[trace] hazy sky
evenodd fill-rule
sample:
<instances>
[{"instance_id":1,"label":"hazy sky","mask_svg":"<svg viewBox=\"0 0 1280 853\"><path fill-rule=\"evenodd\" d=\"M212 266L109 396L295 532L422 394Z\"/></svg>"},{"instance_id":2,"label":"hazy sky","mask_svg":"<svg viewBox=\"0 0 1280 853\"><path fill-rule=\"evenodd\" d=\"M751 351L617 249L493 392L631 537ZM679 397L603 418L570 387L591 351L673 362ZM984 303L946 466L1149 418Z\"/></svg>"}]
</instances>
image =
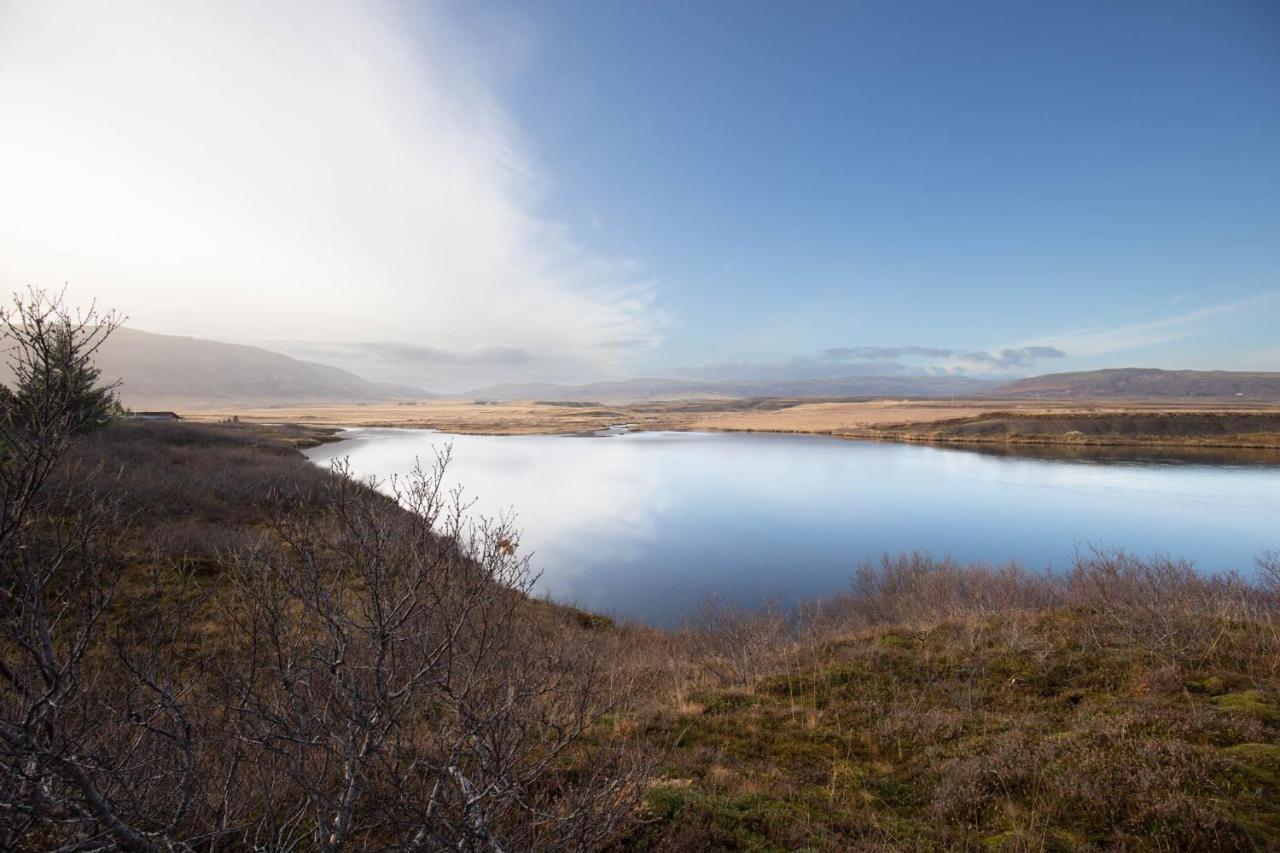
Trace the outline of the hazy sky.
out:
<instances>
[{"instance_id":1,"label":"hazy sky","mask_svg":"<svg viewBox=\"0 0 1280 853\"><path fill-rule=\"evenodd\" d=\"M383 377L446 390L506 379L584 380L642 374L744 377L945 370L1001 375L1120 365L1280 370L1280 4L1264 2L886 3L603 2L475 3L73 3L0 1L0 286L52 285L125 311L139 329L261 344Z\"/></svg>"}]
</instances>

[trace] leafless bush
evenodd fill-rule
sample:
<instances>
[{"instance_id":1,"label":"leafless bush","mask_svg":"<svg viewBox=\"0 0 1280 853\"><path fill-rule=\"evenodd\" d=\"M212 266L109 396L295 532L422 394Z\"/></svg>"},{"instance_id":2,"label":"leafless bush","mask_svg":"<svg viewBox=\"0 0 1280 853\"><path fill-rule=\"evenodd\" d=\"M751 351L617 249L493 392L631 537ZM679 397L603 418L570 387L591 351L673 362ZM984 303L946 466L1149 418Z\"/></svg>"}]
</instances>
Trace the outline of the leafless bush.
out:
<instances>
[{"instance_id":1,"label":"leafless bush","mask_svg":"<svg viewBox=\"0 0 1280 853\"><path fill-rule=\"evenodd\" d=\"M1226 638L1226 628L1234 623L1273 625L1280 610L1280 599L1275 592L1280 571L1274 554L1259 557L1257 578L1251 581L1233 573L1205 574L1188 562L1160 557L1140 558L1121 552L1096 551L1079 557L1066 573L1032 573L1013 565L995 568L981 565L967 566L918 554L882 558L879 564L865 564L858 569L849 591L803 606L807 624L826 635L884 625L924 627L943 622L970 624L997 621L1006 629L1017 628L1018 618L1055 608L1076 608L1091 614L1098 629L1121 633L1153 652L1183 657L1212 654Z\"/></svg>"},{"instance_id":2,"label":"leafless bush","mask_svg":"<svg viewBox=\"0 0 1280 853\"><path fill-rule=\"evenodd\" d=\"M128 591L121 584L124 569L118 558L119 517L112 506L72 494L48 509L57 511L36 535L21 537L13 586L6 589L4 676L10 687L0 705L0 733L4 746L0 769L7 798L0 823L7 842L20 843L24 836L91 839L123 849L144 850L163 847L185 819L198 795L194 731L185 696L190 686L181 672L183 661L171 648L197 601L170 597L160 606L149 583ZM128 622L117 617L120 612L131 612Z\"/></svg>"},{"instance_id":3,"label":"leafless bush","mask_svg":"<svg viewBox=\"0 0 1280 853\"><path fill-rule=\"evenodd\" d=\"M1262 590L1280 607L1280 551L1268 551L1258 557L1256 561L1257 565L1258 583Z\"/></svg>"},{"instance_id":4,"label":"leafless bush","mask_svg":"<svg viewBox=\"0 0 1280 853\"><path fill-rule=\"evenodd\" d=\"M689 629L695 656L699 663L721 683L745 687L765 669L767 664L783 650L784 642L791 637L791 620L776 602L767 602L755 609L747 609L730 604L716 597L706 599L692 620Z\"/></svg>"},{"instance_id":5,"label":"leafless bush","mask_svg":"<svg viewBox=\"0 0 1280 853\"><path fill-rule=\"evenodd\" d=\"M1038 610L1054 603L1055 585L1050 577L1028 572L1013 564L996 568L980 565L960 565L950 559L936 560L928 555L913 553L899 556L884 556L879 563L863 563L856 571L849 591L834 596L828 609L828 618L845 621L850 628L889 624L922 626L947 620L978 618Z\"/></svg>"},{"instance_id":6,"label":"leafless bush","mask_svg":"<svg viewBox=\"0 0 1280 853\"><path fill-rule=\"evenodd\" d=\"M1048 614L1074 611L1082 615L1083 630L1099 645L1118 643L1144 649L1173 666L1201 665L1214 656L1254 660L1280 654L1280 563L1274 555L1261 555L1256 580L1233 574L1204 574L1188 563L1159 557L1144 559L1120 553L1096 552L1080 557L1069 571L1034 573L1015 566L964 565L918 553L886 557L858 568L848 591L800 603L788 612L773 604L752 611L711 599L683 633L671 637L670 668L680 700L697 683L699 671L721 685L746 686L762 672L815 673L825 669L833 645L843 637L890 628L922 633L948 625L957 642L973 651L994 640L1014 653L1043 656L1052 652L1035 622Z\"/></svg>"},{"instance_id":7,"label":"leafless bush","mask_svg":"<svg viewBox=\"0 0 1280 853\"><path fill-rule=\"evenodd\" d=\"M1230 627L1236 623L1273 624L1279 603L1266 590L1265 558L1259 581L1249 581L1234 573L1204 574L1186 561L1164 558L1142 559L1122 553L1096 552L1078 561L1064 579L1064 596L1071 605L1088 611L1097 625L1096 641L1107 642L1098 631L1105 630L1120 635L1157 655L1176 661L1199 662L1218 652L1228 651L1223 644L1267 640L1258 634L1234 635Z\"/></svg>"},{"instance_id":8,"label":"leafless bush","mask_svg":"<svg viewBox=\"0 0 1280 853\"><path fill-rule=\"evenodd\" d=\"M533 579L510 524L471 523L458 496L441 493L444 461L399 483L396 502L352 480L344 469L327 476L320 494L279 495L273 536L220 556L233 561L212 594L196 587L177 561L152 562L149 574L126 579L113 538L124 530L118 509L82 489L43 509L59 521L19 552L42 570L36 594L6 599L17 609L6 612L12 645L3 674L16 689L5 704L5 840L44 838L81 845L99 837L122 849L167 849L200 838L253 847L335 849L353 846L406 849L592 849L623 829L643 791L649 763L625 736L592 743L586 734L627 699L628 682L552 613L531 606L525 594ZM51 601L60 608L43 633L29 634ZM24 667L15 650L37 662Z\"/></svg>"},{"instance_id":9,"label":"leafless bush","mask_svg":"<svg viewBox=\"0 0 1280 853\"><path fill-rule=\"evenodd\" d=\"M234 731L247 756L266 754L278 760L277 772L261 782L318 849L336 849L355 842L409 849L458 849L595 844L616 830L640 793L639 766L624 766L620 756L594 756L594 770L558 794L538 785L551 779L578 738L619 702L621 685L608 685L606 664L553 627L528 616L525 595L533 579L526 559L517 555L516 533L507 524L472 525L460 500L442 495L443 457L431 472L419 471L396 486L396 497L409 513L352 480L340 467L329 482L319 516L284 514L279 524L283 547L264 549L241 561L233 576L236 593L223 604L235 647L222 674ZM265 828L254 827L251 838L265 838Z\"/></svg>"},{"instance_id":10,"label":"leafless bush","mask_svg":"<svg viewBox=\"0 0 1280 853\"><path fill-rule=\"evenodd\" d=\"M76 442L69 450L67 459L100 469L87 485L98 493L119 498L123 510L153 526L168 520L199 520L218 525L257 522L265 496L287 481L293 497L320 495L325 473L292 449L269 441L247 427L150 422L146 423L118 423ZM63 481L67 467L54 470L55 486L71 486Z\"/></svg>"},{"instance_id":11,"label":"leafless bush","mask_svg":"<svg viewBox=\"0 0 1280 853\"><path fill-rule=\"evenodd\" d=\"M263 533L248 526L223 523L184 520L169 522L161 522L146 532L145 541L151 552L152 559L158 562L176 562L201 561L216 563L225 558L232 558L247 553L260 545L263 538Z\"/></svg>"},{"instance_id":12,"label":"leafless bush","mask_svg":"<svg viewBox=\"0 0 1280 853\"><path fill-rule=\"evenodd\" d=\"M49 489L49 480L76 432L86 426L85 395L101 403L102 393L80 380L97 375L87 368L96 349L115 326L113 315L74 315L57 300L35 290L2 319L22 397L16 405L8 396L0 422L0 672L7 689L0 692L0 844L11 847L78 838L94 846L136 850L156 849L182 821L195 796L191 728L170 667L151 653L168 642L186 613L180 602L136 623L140 632L132 635L112 619L129 597L121 594L122 563L118 541L124 530L117 500L78 486L96 473L81 466L62 479L70 488Z\"/></svg>"},{"instance_id":13,"label":"leafless bush","mask_svg":"<svg viewBox=\"0 0 1280 853\"><path fill-rule=\"evenodd\" d=\"M1046 826L1067 820L1119 842L1139 843L1161 849L1253 849L1253 844L1227 808L1190 795L1211 785L1222 761L1211 752L1174 739L1155 739L1127 734L1134 721L1089 718L1063 737L1045 740L1022 730L1003 735L981 753L953 758L942 765L929 809L955 831L985 824L992 810L1012 801L1020 802ZM1028 847L1041 849L1049 838L1031 838ZM1034 823L1027 826L1034 836Z\"/></svg>"}]
</instances>

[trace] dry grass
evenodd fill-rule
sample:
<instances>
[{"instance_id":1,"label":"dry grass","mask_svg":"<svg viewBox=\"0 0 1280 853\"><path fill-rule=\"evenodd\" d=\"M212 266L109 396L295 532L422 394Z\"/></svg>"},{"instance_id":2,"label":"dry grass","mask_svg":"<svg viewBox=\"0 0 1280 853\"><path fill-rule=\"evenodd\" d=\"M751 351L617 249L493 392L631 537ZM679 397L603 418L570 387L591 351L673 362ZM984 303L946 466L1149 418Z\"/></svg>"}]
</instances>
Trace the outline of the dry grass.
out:
<instances>
[{"instance_id":1,"label":"dry grass","mask_svg":"<svg viewBox=\"0 0 1280 853\"><path fill-rule=\"evenodd\" d=\"M189 410L183 413L198 420L221 420L238 416L244 422L352 426L419 427L466 434L522 434L587 432L623 423L650 430L746 431L827 434L843 437L998 443L1093 443L1217 446L1280 446L1280 434L1273 425L1280 406L1236 406L1201 403L1002 401L962 400L957 401L746 399L679 401L609 405L552 405L529 402L508 402L482 405L459 401L237 409L225 407ZM1240 427L1250 435L1238 435L1225 428L1239 413L1256 413L1262 430ZM1165 427L1148 436L1131 425L1158 421ZM1098 433L1091 438L1081 433L1081 423ZM1006 421L999 430L990 428L994 418ZM1170 431L1166 424L1182 425Z\"/></svg>"},{"instance_id":2,"label":"dry grass","mask_svg":"<svg viewBox=\"0 0 1280 853\"><path fill-rule=\"evenodd\" d=\"M1078 446L1146 445L1280 450L1280 411L1236 411L1215 409L1186 411L1066 412L1036 413L1003 411L923 423L891 424L876 428L876 435L917 441L1028 445L1043 444Z\"/></svg>"},{"instance_id":3,"label":"dry grass","mask_svg":"<svg viewBox=\"0 0 1280 853\"><path fill-rule=\"evenodd\" d=\"M536 406L533 402L483 405L460 401L427 401L419 403L392 403L361 405L340 404L265 408L241 408L219 407L185 410L183 416L204 421L238 417L242 422L311 424L342 427L361 426L433 428L451 432L469 434L518 434L583 432L600 429L626 420L626 416L615 409L602 407Z\"/></svg>"},{"instance_id":4,"label":"dry grass","mask_svg":"<svg viewBox=\"0 0 1280 853\"><path fill-rule=\"evenodd\" d=\"M849 591L799 609L781 631L774 611L701 621L675 646L685 652L647 723L647 737L672 747L649 800L650 821L633 835L639 849L882 850L1275 849L1280 837L1280 565L1264 558L1257 580L1201 577L1181 563L1096 554L1063 575L1047 576L1016 569L963 566L914 554L862 568Z\"/></svg>"},{"instance_id":5,"label":"dry grass","mask_svg":"<svg viewBox=\"0 0 1280 853\"><path fill-rule=\"evenodd\" d=\"M360 405L339 404L269 408L194 407L181 413L198 420L220 420L236 416L247 422L320 424L334 426L391 426L435 428L451 432L511 434L584 431L628 422L649 429L737 430L827 433L905 422L927 422L982 414L994 410L994 403L876 400L858 401L779 401L778 406L762 407L754 400L708 400L590 406L541 405L527 400L482 405L463 401L433 401ZM1043 404L1013 403L1018 411L1039 412L1051 410Z\"/></svg>"}]
</instances>

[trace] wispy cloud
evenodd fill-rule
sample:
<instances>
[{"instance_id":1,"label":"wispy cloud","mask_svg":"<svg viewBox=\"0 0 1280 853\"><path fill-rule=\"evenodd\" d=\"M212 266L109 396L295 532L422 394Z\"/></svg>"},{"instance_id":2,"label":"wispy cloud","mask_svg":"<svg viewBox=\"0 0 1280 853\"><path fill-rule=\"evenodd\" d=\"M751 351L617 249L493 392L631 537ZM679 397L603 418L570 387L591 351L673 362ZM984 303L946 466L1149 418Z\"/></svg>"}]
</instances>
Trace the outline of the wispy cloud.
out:
<instances>
[{"instance_id":1,"label":"wispy cloud","mask_svg":"<svg viewBox=\"0 0 1280 853\"><path fill-rule=\"evenodd\" d=\"M343 367L365 375L435 390L456 390L493 381L497 377L526 374L531 369L537 370L548 357L517 346L489 345L453 350L423 345L381 341L343 342L308 342L289 341L276 344L274 348L297 357Z\"/></svg>"},{"instance_id":2,"label":"wispy cloud","mask_svg":"<svg viewBox=\"0 0 1280 853\"><path fill-rule=\"evenodd\" d=\"M1058 347L1036 345L987 351L965 350L916 346L831 348L821 351L817 360L838 364L852 362L872 361L876 362L912 358L933 362L956 362L1001 369L1033 366L1039 360L1066 357L1067 353Z\"/></svg>"},{"instance_id":3,"label":"wispy cloud","mask_svg":"<svg viewBox=\"0 0 1280 853\"><path fill-rule=\"evenodd\" d=\"M1218 320L1280 302L1280 291L1268 291L1247 298L1220 303L1152 320L1111 326L1092 326L1041 336L1018 347L1022 350L1044 345L1065 349L1074 358L1087 358L1126 352L1182 339L1213 330L1212 321Z\"/></svg>"},{"instance_id":4,"label":"wispy cloud","mask_svg":"<svg viewBox=\"0 0 1280 853\"><path fill-rule=\"evenodd\" d=\"M858 346L826 348L811 356L801 356L773 363L736 361L685 367L668 372L679 375L710 379L808 379L862 376L895 376L982 373L997 375L1021 368L1030 368L1042 360L1066 358L1067 353L1057 347L1036 345L987 351L911 345L901 346Z\"/></svg>"},{"instance_id":5,"label":"wispy cloud","mask_svg":"<svg viewBox=\"0 0 1280 853\"><path fill-rule=\"evenodd\" d=\"M514 346L488 346L476 347L463 351L453 351L419 345L382 342L362 342L337 345L334 350L344 351L350 355L395 364L432 366L455 365L514 365L527 364L536 357L528 351Z\"/></svg>"},{"instance_id":6,"label":"wispy cloud","mask_svg":"<svg viewBox=\"0 0 1280 853\"><path fill-rule=\"evenodd\" d=\"M486 77L483 58L435 5L330 2L122 3L84 4L53 2L0 5L0 188L0 286L69 282L72 298L94 298L128 312L140 328L252 341L391 340L371 358L392 358L395 346L416 346L445 360L466 353L508 370L550 362L588 372L623 363L659 342L661 319L653 285L634 263L593 254L568 228L542 214L539 198L549 182Z\"/></svg>"},{"instance_id":7,"label":"wispy cloud","mask_svg":"<svg viewBox=\"0 0 1280 853\"><path fill-rule=\"evenodd\" d=\"M954 350L916 346L883 347L861 346L859 347L841 347L824 349L819 353L818 360L836 362L861 361L887 361L911 356L936 359L952 355Z\"/></svg>"}]
</instances>

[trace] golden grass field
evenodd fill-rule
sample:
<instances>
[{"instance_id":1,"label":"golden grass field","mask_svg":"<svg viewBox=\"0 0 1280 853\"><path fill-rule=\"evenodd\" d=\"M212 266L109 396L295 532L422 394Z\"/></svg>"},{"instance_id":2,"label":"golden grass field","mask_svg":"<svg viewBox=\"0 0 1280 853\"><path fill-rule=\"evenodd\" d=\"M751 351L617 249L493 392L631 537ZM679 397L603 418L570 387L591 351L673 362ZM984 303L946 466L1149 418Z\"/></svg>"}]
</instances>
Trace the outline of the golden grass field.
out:
<instances>
[{"instance_id":1,"label":"golden grass field","mask_svg":"<svg viewBox=\"0 0 1280 853\"><path fill-rule=\"evenodd\" d=\"M655 401L614 405L555 405L527 401L478 404L468 401L433 401L358 405L338 404L243 408L210 406L180 411L186 417L197 420L221 420L236 417L245 422L298 424L337 427L372 426L430 428L461 434L524 434L588 432L623 423L642 430L749 431L828 434L840 436L928 440L940 436L937 429L961 419L972 419L1009 412L1015 421L1036 416L1086 416L1100 424L1112 416L1250 413L1280 416L1280 405L1206 403L970 400L960 401L921 400L822 401L787 399ZM1121 436L1105 443L1204 443L1205 435L1190 433L1183 436ZM1235 437L1210 430L1205 434L1226 446L1241 446ZM1280 445L1280 436L1266 433L1260 446ZM1034 438L1039 443L1056 439L1042 433ZM1016 437L976 439L1017 441Z\"/></svg>"},{"instance_id":2,"label":"golden grass field","mask_svg":"<svg viewBox=\"0 0 1280 853\"><path fill-rule=\"evenodd\" d=\"M251 422L283 422L343 427L370 426L433 428L451 432L497 434L568 433L602 429L614 424L629 423L644 429L783 431L814 433L842 432L887 423L925 422L977 415L997 408L990 404L898 401L834 402L775 401L786 408L769 409L745 408L742 400L640 403L611 406L566 406L539 404L529 401L477 404L467 401L430 401L414 404L393 403L360 405L327 404L255 408L210 407L180 412L183 416L198 420L220 420L232 417ZM998 408L1041 413L1051 409L1043 404L1028 405L1003 403Z\"/></svg>"}]
</instances>

